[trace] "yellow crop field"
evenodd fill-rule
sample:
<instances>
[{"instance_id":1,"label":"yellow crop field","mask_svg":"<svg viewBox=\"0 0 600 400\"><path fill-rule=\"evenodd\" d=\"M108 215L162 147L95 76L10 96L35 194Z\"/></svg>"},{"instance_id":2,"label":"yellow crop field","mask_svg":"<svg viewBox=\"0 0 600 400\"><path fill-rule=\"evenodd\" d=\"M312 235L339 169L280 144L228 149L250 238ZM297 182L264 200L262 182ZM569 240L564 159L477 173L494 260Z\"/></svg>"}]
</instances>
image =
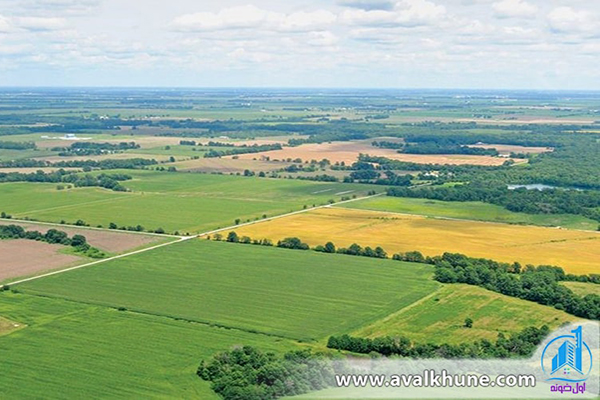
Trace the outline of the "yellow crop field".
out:
<instances>
[{"instance_id":1,"label":"yellow crop field","mask_svg":"<svg viewBox=\"0 0 600 400\"><path fill-rule=\"evenodd\" d=\"M345 209L330 207L267 222L236 229L236 233L256 239L267 238L275 241L286 237L295 236L313 246L332 241L337 247L346 247L354 243L370 247L380 246L390 254L417 250L428 256L440 255L445 252L461 253L474 257L488 258L500 261L539 265L557 265L572 273L585 274L600 272L600 233L584 231L482 222L441 219L381 212Z\"/></svg>"}]
</instances>

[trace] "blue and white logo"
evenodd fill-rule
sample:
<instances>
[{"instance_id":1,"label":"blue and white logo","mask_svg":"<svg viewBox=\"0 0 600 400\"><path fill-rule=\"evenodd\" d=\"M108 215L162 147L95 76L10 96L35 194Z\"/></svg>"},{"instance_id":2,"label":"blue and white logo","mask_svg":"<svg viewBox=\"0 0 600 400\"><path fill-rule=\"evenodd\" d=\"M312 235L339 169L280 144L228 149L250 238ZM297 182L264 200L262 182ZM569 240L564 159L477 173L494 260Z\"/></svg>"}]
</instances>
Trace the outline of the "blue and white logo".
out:
<instances>
[{"instance_id":1,"label":"blue and white logo","mask_svg":"<svg viewBox=\"0 0 600 400\"><path fill-rule=\"evenodd\" d=\"M547 381L582 382L587 380L592 370L593 363L591 350L585 341L583 341L582 326L579 326L570 332L574 335L562 335L553 339L547 344L542 353L541 360L541 366L543 371L548 377Z\"/></svg>"}]
</instances>

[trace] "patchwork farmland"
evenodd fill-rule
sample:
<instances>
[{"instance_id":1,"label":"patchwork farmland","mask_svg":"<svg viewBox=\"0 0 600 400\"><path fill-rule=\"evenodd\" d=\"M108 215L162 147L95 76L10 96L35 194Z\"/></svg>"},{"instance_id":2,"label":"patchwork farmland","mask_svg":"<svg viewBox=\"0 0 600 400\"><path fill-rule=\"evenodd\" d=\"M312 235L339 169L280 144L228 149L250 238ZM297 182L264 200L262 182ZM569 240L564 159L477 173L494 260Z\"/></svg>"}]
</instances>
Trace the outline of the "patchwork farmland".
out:
<instances>
[{"instance_id":1,"label":"patchwork farmland","mask_svg":"<svg viewBox=\"0 0 600 400\"><path fill-rule=\"evenodd\" d=\"M156 399L262 400L294 395L346 398L337 388L305 394L331 385L298 380L296 368L279 368L290 360L375 359L391 355L414 360L436 358L527 359L545 336L567 324L599 320L600 220L598 129L565 123L597 120L598 99L573 95L568 100L545 94L504 93L490 98L479 92L467 98L458 93L409 93L264 90L115 90L0 90L0 354L0 381L4 397L19 399L141 398ZM506 100L518 108L500 106Z\"/></svg>"}]
</instances>

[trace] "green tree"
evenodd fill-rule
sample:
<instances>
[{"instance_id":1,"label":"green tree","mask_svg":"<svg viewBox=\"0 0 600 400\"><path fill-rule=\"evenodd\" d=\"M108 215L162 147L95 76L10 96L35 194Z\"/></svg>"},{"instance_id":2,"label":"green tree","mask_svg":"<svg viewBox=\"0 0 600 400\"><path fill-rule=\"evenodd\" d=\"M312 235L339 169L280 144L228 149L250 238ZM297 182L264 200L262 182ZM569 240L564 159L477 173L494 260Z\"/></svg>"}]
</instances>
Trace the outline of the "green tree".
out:
<instances>
[{"instance_id":1,"label":"green tree","mask_svg":"<svg viewBox=\"0 0 600 400\"><path fill-rule=\"evenodd\" d=\"M334 244L331 242L327 242L324 248L326 253L334 253L336 252L336 248Z\"/></svg>"},{"instance_id":2,"label":"green tree","mask_svg":"<svg viewBox=\"0 0 600 400\"><path fill-rule=\"evenodd\" d=\"M229 233L226 240L228 242L234 243L238 243L239 241L239 237L236 232L233 231Z\"/></svg>"}]
</instances>

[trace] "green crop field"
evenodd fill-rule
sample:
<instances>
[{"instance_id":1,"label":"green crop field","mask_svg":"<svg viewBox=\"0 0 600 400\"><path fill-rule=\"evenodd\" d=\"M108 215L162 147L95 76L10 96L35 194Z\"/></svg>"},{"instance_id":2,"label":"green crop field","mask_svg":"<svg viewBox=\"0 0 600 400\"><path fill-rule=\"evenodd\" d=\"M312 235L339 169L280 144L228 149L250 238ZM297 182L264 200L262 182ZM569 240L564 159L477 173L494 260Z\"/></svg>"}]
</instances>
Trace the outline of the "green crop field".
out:
<instances>
[{"instance_id":1,"label":"green crop field","mask_svg":"<svg viewBox=\"0 0 600 400\"><path fill-rule=\"evenodd\" d=\"M0 183L0 210L21 218L25 217L50 222L74 222L80 219L94 226L99 225L106 227L111 221L120 226L135 226L139 224L148 229L162 228L167 231L198 232L233 225L238 218L244 221L258 219L265 215L272 216L302 209L304 205L325 204L329 199L340 200L342 196L365 195L372 186L340 183L326 183L292 180L281 180L247 177L149 171L118 171L130 175L135 179L124 183L132 192L124 193L95 188L78 188L67 190L57 190L55 184L33 183Z\"/></svg>"},{"instance_id":2,"label":"green crop field","mask_svg":"<svg viewBox=\"0 0 600 400\"><path fill-rule=\"evenodd\" d=\"M579 282L562 282L562 284L572 290L576 294L580 296L585 296L589 294L594 294L600 296L600 286L599 284Z\"/></svg>"},{"instance_id":3,"label":"green crop field","mask_svg":"<svg viewBox=\"0 0 600 400\"><path fill-rule=\"evenodd\" d=\"M375 321L412 303L434 291L440 285L431 279L432 268L428 266L365 258L207 241L196 239L93 267L70 272L20 285L18 289L31 293L62 297L74 300L131 309L152 314L163 315L305 340L321 339L331 334L346 332Z\"/></svg>"},{"instance_id":4,"label":"green crop field","mask_svg":"<svg viewBox=\"0 0 600 400\"><path fill-rule=\"evenodd\" d=\"M564 323L576 320L577 318L556 309L489 291L479 287L460 284L446 285L437 291L406 308L379 321L356 331L354 335L368 337L404 335L420 343L428 342L435 343L459 343L481 339L495 340L499 332L510 335L530 326L540 327L545 324L554 329ZM473 328L464 328L464 322L467 317L474 321Z\"/></svg>"},{"instance_id":5,"label":"green crop field","mask_svg":"<svg viewBox=\"0 0 600 400\"><path fill-rule=\"evenodd\" d=\"M388 197L377 197L343 205L344 207L369 210L393 212L438 217L487 221L515 224L526 224L544 226L559 226L571 229L596 230L598 226L598 222L579 215L567 214L529 214L512 212L500 206L479 202L449 202L425 199Z\"/></svg>"},{"instance_id":6,"label":"green crop field","mask_svg":"<svg viewBox=\"0 0 600 400\"><path fill-rule=\"evenodd\" d=\"M27 326L10 334L0 337L0 351L2 355L0 366L0 381L3 397L56 399L75 398L187 398L218 399L207 383L196 377L195 372L200 360L209 358L212 354L240 345L252 345L268 351L284 351L297 347L294 343L283 339L174 320L168 318L118 311L114 309L40 297L2 292L0 296L0 314Z\"/></svg>"}]
</instances>

